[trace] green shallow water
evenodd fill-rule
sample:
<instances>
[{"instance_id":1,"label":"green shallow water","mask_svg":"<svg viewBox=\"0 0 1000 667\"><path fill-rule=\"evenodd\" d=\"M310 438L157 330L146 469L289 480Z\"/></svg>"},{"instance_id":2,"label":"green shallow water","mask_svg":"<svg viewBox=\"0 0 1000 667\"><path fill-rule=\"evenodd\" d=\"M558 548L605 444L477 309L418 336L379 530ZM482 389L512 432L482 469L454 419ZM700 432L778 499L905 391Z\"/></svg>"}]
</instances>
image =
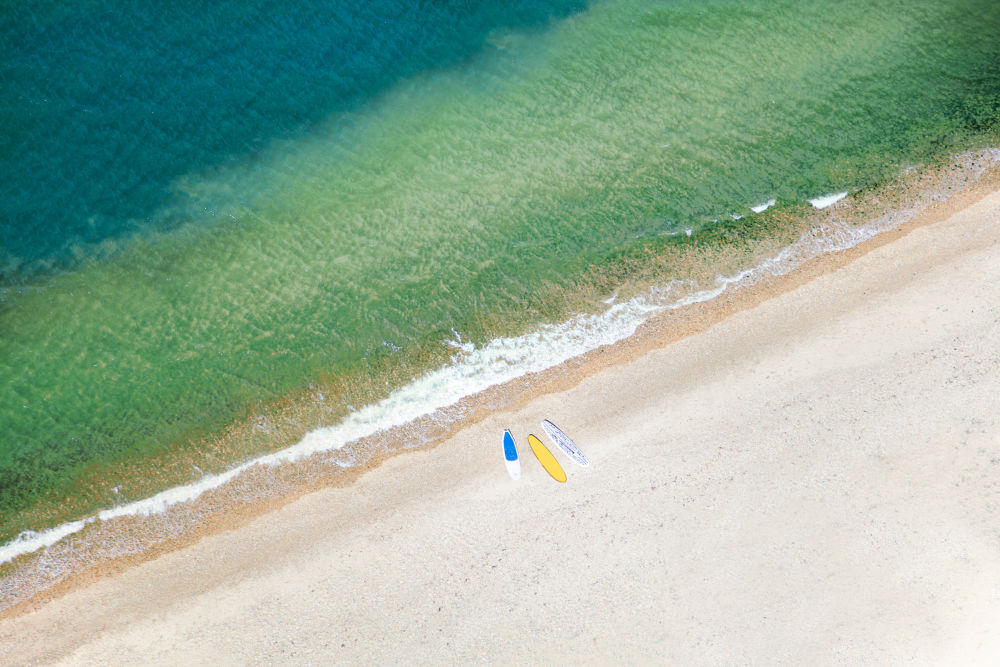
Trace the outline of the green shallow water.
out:
<instances>
[{"instance_id":1,"label":"green shallow water","mask_svg":"<svg viewBox=\"0 0 1000 667\"><path fill-rule=\"evenodd\" d=\"M950 155L996 131L1000 101L1000 4L968 2L603 2L530 28L499 26L462 60L406 76L346 109L331 112L294 135L277 136L252 154L204 165L174 177L152 215L129 236L111 236L78 252L70 270L4 289L0 323L0 539L21 531L32 504L89 494L75 506L83 512L111 499L79 486L88 475L148 490L120 467L201 445L215 433L284 399L349 376L368 386L362 395L377 396L444 356L453 331L480 343L500 333L522 332L575 306L560 295L637 249L689 243L760 233L759 226L729 217L770 198L797 200L870 186L896 174L901 167ZM186 481L194 472L187 468L159 477L150 488ZM346 397L334 397L330 420L348 409ZM269 447L257 441L238 457ZM219 470L232 461L204 458Z\"/></svg>"}]
</instances>

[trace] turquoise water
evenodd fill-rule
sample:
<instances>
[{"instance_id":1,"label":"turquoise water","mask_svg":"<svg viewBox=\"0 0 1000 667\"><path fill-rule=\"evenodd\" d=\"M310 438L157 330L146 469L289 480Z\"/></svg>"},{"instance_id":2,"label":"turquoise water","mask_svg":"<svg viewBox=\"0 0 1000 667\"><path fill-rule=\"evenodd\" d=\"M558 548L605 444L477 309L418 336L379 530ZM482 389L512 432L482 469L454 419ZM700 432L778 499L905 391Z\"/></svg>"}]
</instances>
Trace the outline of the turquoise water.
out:
<instances>
[{"instance_id":1,"label":"turquoise water","mask_svg":"<svg viewBox=\"0 0 1000 667\"><path fill-rule=\"evenodd\" d=\"M1000 119L1000 4L986 1L746 2L352 3L161 5L104 1L66 5L38 3L0 9L0 110L0 274L0 539L9 539L41 516L80 515L115 500L111 487L150 491L191 479L192 467L221 470L239 458L280 445L278 438L213 449L210 443L225 429L325 388L333 424L359 396L376 398L447 357L446 341L458 335L481 344L497 334L524 331L576 307L570 296L590 275L613 269L623 256L726 243L765 233L746 208L774 197L788 202L877 184L906 166L949 154L992 136Z\"/></svg>"}]
</instances>

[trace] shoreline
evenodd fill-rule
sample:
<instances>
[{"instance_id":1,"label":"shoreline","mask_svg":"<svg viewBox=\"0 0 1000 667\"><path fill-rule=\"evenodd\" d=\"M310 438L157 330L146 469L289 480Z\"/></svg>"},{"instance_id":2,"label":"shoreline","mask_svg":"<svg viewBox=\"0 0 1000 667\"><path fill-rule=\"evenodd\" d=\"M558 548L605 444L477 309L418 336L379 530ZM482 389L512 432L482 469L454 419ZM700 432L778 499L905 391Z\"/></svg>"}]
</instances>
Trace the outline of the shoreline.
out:
<instances>
[{"instance_id":1,"label":"shoreline","mask_svg":"<svg viewBox=\"0 0 1000 667\"><path fill-rule=\"evenodd\" d=\"M995 165L979 182L942 202L930 206L908 221L847 249L814 257L785 275L764 277L752 285L726 291L712 299L655 315L629 337L611 345L606 345L542 371L528 374L461 400L456 407L457 418L441 427L428 444L422 444L415 452L435 448L458 432L488 420L497 408L507 412L518 409L545 396L572 388L590 376L703 332L738 313L755 308L760 304L843 267L874 250L909 234L914 230L937 222L1000 190L1000 170ZM286 492L243 504L221 506L213 499L189 503L198 519L197 528L134 554L116 557L75 572L56 584L43 588L30 597L0 611L0 620L17 617L104 577L192 545L209 535L243 526L260 516L280 509L311 493L327 488L349 488L364 476L410 449L397 448L390 451L375 450L366 462L356 467L338 470L335 474L304 470L316 466L309 460L285 466ZM243 489L252 486L261 471L250 470L240 484ZM298 471L307 482L295 480ZM134 529L126 524L121 529L127 531ZM139 523L148 517L135 517ZM386 437L401 437L398 432Z\"/></svg>"},{"instance_id":2,"label":"shoreline","mask_svg":"<svg viewBox=\"0 0 1000 667\"><path fill-rule=\"evenodd\" d=\"M82 524L126 514L155 513L176 502L170 496L200 495L200 489L213 489L212 478L229 478L257 462L268 465L282 461L319 432L340 430L360 414L387 403L428 377L467 363L447 363L451 350L440 342L435 347L374 371L364 380L351 375L261 404L259 409L207 436L194 436L148 458L91 466L76 479L74 491L50 489L34 504L1 521L7 541L0 547L0 574L11 554L22 553L17 542L28 532L34 540L55 528L65 528L63 535L75 533ZM595 268L570 289L541 297L541 302L565 301L562 312L552 320L542 319L526 330L507 331L487 325L492 336L471 357L499 342L526 340L548 329L557 329L593 314L598 298L594 285L608 279L635 302L649 297L655 307L673 309L701 289L707 293L720 284L710 282L725 275L766 274L796 241L794 231L831 221L824 211L810 209L804 202L784 202L792 207L755 223L748 237L730 245L729 241L718 243L709 224L708 243L652 251ZM858 191L846 209L846 219L865 226L870 219L890 219L879 231L899 225L892 218L907 219L934 201L983 177L984 164L996 166L1000 148L972 150L922 168L907 168L888 181ZM371 456L380 456L379 445L392 449L412 447L403 440L416 432L422 445L445 436L452 425L464 416L465 408L454 408L454 396L421 412L414 423L424 424L443 413L446 426L424 434L403 424L403 437L380 437L379 432L399 425L395 418L377 420L371 448L353 436L315 448L338 468L363 466ZM465 399L480 394L483 387L519 381L506 376L460 394ZM557 366L593 346L589 343L581 350L546 360L540 367ZM663 302L653 293L672 290L677 285L687 296ZM793 266L830 251L826 249L793 259ZM719 289L726 290L735 282L742 289L744 281L739 277ZM529 353L545 357L545 345ZM595 330L584 330L584 337L594 338ZM852 233L849 225L832 231ZM519 372L525 376L537 371L523 368ZM325 471L317 474L327 479L332 473ZM324 393L334 399L325 403Z\"/></svg>"},{"instance_id":3,"label":"shoreline","mask_svg":"<svg viewBox=\"0 0 1000 667\"><path fill-rule=\"evenodd\" d=\"M988 662L1000 645L995 509L996 395L1000 374L990 344L997 331L996 257L1000 256L1000 190L993 181L937 209L936 214L760 288L729 294L727 315L707 306L689 334L657 346L656 342L680 333L666 320L627 350L617 345L578 365L579 377L555 376L545 391L464 426L439 445L393 457L350 487L320 490L144 563L0 623L0 658L14 662L66 660L70 663L235 659L298 662L334 655L343 660L515 659L542 663L566 655L594 661L753 662L777 657L802 664ZM594 460L591 469L567 468L570 483L557 486L533 463L519 483L508 480L490 435L507 423L520 441L543 414L565 428Z\"/></svg>"}]
</instances>

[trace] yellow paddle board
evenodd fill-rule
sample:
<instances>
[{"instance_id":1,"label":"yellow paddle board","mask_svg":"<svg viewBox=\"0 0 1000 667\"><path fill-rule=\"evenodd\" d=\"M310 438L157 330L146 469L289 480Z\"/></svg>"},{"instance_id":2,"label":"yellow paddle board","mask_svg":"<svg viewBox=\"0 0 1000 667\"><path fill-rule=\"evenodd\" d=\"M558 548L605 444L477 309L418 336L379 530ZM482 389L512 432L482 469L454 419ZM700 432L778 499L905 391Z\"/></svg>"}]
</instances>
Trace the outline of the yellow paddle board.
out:
<instances>
[{"instance_id":1,"label":"yellow paddle board","mask_svg":"<svg viewBox=\"0 0 1000 667\"><path fill-rule=\"evenodd\" d=\"M544 469L557 481L562 483L566 482L567 478L563 469L557 460L553 455L537 437L532 434L528 436L528 443L536 457Z\"/></svg>"}]
</instances>

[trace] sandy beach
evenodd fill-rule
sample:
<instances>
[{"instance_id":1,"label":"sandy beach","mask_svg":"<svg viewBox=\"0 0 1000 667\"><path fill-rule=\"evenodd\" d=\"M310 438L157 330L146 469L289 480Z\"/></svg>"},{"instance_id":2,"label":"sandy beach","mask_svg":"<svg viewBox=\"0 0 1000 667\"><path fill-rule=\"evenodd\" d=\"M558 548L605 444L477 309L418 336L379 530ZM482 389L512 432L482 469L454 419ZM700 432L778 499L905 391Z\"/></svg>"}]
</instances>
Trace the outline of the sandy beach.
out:
<instances>
[{"instance_id":1,"label":"sandy beach","mask_svg":"<svg viewBox=\"0 0 1000 667\"><path fill-rule=\"evenodd\" d=\"M901 664L987 664L1000 653L1000 193L996 192L932 224L920 225L838 267L721 320L706 330L589 374L566 391L544 395L511 411L493 414L436 447L395 456L348 487L317 491L241 526L72 590L31 611L0 620L0 662L84 664L381 663ZM557 485L529 454L525 441L545 417L562 426L590 456L593 466L581 469L562 457L569 481ZM522 480L509 480L501 458L499 436L510 427L525 457Z\"/></svg>"}]
</instances>

